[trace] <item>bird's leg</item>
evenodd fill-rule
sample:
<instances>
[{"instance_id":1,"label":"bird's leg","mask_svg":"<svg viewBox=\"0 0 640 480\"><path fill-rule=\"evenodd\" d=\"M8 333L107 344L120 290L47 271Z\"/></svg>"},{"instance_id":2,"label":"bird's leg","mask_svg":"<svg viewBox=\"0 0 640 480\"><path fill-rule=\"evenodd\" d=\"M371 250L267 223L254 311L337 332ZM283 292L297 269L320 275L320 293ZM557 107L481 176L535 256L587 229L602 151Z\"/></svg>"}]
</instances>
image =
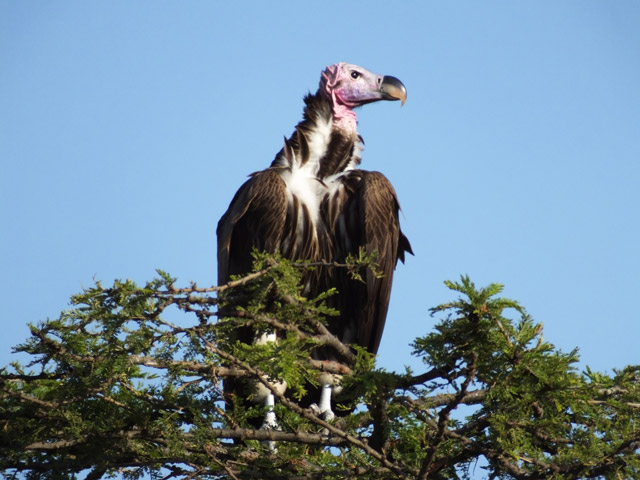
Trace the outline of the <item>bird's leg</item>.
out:
<instances>
[{"instance_id":1,"label":"bird's leg","mask_svg":"<svg viewBox=\"0 0 640 480\"><path fill-rule=\"evenodd\" d=\"M277 421L274 409L275 403L275 397L272 391L260 382L255 383L255 397L257 401L264 401L265 413L263 423L260 429L265 430L281 430ZM277 341L276 333L270 332L265 332L255 343L262 344ZM265 378L269 383L271 387L275 388L278 394L283 394L286 389L286 382L272 382ZM267 441L270 450L275 450L275 441Z\"/></svg>"},{"instance_id":2,"label":"bird's leg","mask_svg":"<svg viewBox=\"0 0 640 480\"><path fill-rule=\"evenodd\" d=\"M274 409L275 401L275 397L273 393L269 392L264 395L263 399L265 408L265 412L263 422L259 430L271 430L280 431L281 429L278 423ZM269 450L273 451L277 450L275 441L269 440L263 442L268 446ZM285 384L277 384L276 387L280 388ZM266 386L262 388L266 391Z\"/></svg>"},{"instance_id":3,"label":"bird's leg","mask_svg":"<svg viewBox=\"0 0 640 480\"><path fill-rule=\"evenodd\" d=\"M260 429L263 430L281 430L277 422L274 410L275 400L273 393L269 393L265 400L265 404L266 410L263 423ZM265 442L270 450L275 451L276 449L276 443L270 440Z\"/></svg>"},{"instance_id":4,"label":"bird's leg","mask_svg":"<svg viewBox=\"0 0 640 480\"><path fill-rule=\"evenodd\" d=\"M331 407L331 398L333 393L339 393L341 389L339 382L339 375L322 374L320 378L321 389L319 403L311 405L312 410L325 421L331 421L336 417Z\"/></svg>"},{"instance_id":5,"label":"bird's leg","mask_svg":"<svg viewBox=\"0 0 640 480\"><path fill-rule=\"evenodd\" d=\"M330 421L334 419L335 415L331 408L332 385L328 384L322 384L320 398L318 406L318 410L321 417L326 421Z\"/></svg>"},{"instance_id":6,"label":"bird's leg","mask_svg":"<svg viewBox=\"0 0 640 480\"><path fill-rule=\"evenodd\" d=\"M275 398L273 394L269 393L265 399L265 404L266 410L263 423L260 429L265 429L276 430L280 428L277 422L275 412L274 413Z\"/></svg>"}]
</instances>

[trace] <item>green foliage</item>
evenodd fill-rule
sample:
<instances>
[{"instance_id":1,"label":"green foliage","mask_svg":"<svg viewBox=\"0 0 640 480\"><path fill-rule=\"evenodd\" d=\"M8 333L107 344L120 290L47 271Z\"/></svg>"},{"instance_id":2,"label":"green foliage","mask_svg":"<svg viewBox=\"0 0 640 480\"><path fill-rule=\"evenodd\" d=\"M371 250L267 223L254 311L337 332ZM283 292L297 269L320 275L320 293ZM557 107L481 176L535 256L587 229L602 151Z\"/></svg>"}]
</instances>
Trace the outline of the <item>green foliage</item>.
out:
<instances>
[{"instance_id":1,"label":"green foliage","mask_svg":"<svg viewBox=\"0 0 640 480\"><path fill-rule=\"evenodd\" d=\"M433 331L413 341L413 353L423 361L424 371L396 373L375 367L374 358L362 349L343 345L326 333L326 318L336 314L325 303L332 291L310 300L302 295L301 278L320 268L350 268L359 275L363 268L375 268L375 262L364 257L350 260L350 266L293 264L281 258L256 254L254 273L218 287L175 287L176 280L164 272L143 287L127 280L105 287L99 283L72 298L72 307L57 318L31 327L31 337L15 349L32 357L28 366L15 364L0 371L0 469L6 477L61 479L119 476L134 479L142 476L223 479L258 478L340 479L355 475L361 478L453 479L470 477L483 469L486 477L510 479L557 478L638 478L640 474L640 367L630 366L610 374L577 370L577 350L564 354L542 338L542 330L516 301L500 297L502 285L494 284L479 289L466 277L446 284L459 298L431 309L440 319ZM287 382L287 394L278 394L275 409L281 430L254 430L250 420L262 417L265 408L237 400L225 408L220 384L226 379L269 388L276 382ZM335 421L327 423L298 402L317 384L321 371L342 375L342 384L359 406L346 402ZM344 365L310 360L310 352L322 344L343 349ZM279 341L258 345L241 341L242 332L256 334L277 331ZM270 449L267 441L276 441L277 449Z\"/></svg>"}]
</instances>

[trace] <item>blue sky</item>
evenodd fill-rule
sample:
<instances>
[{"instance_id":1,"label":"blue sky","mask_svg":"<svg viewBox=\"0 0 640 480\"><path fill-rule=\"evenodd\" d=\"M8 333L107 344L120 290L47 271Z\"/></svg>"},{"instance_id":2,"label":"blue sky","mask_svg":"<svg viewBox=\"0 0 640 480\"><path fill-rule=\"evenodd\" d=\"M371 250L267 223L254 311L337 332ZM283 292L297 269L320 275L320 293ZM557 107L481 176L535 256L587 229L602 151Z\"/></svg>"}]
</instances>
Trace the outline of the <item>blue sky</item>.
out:
<instances>
[{"instance_id":1,"label":"blue sky","mask_svg":"<svg viewBox=\"0 0 640 480\"><path fill-rule=\"evenodd\" d=\"M358 113L360 131L366 142L362 168L382 171L394 184L403 208L402 224L416 255L399 267L378 364L392 370L415 364L408 345L416 336L428 333L434 323L427 308L454 298L442 283L468 273L477 284L505 283L505 295L519 300L536 320L545 323L545 338L567 351L579 346L583 362L601 371L638 362L640 262L640 3L585 1L557 2L318 2L304 6L299 2L0 2L0 288L3 334L0 339L0 359L3 365L16 358L10 348L28 336L27 323L58 316L72 294L100 279L107 284L116 278L150 281L157 267L168 271L183 283L213 284L216 277L215 226L234 193L249 173L266 167L301 117L303 94L316 90L320 72L328 64L345 61L400 78L408 88L406 106L387 102L365 106Z\"/></svg>"}]
</instances>

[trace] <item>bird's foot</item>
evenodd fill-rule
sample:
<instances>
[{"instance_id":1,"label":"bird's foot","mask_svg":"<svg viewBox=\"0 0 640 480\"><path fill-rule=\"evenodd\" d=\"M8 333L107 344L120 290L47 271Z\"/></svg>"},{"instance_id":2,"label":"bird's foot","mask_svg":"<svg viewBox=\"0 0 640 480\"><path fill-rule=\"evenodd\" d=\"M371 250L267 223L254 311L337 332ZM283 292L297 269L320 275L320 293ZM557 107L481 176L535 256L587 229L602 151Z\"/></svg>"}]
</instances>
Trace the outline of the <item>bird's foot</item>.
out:
<instances>
[{"instance_id":1,"label":"bird's foot","mask_svg":"<svg viewBox=\"0 0 640 480\"><path fill-rule=\"evenodd\" d=\"M276 419L275 413L272 411L268 411L265 415L265 417L262 425L259 430L266 430L281 431L281 428L278 423ZM273 452L277 451L276 442L272 440L267 440L262 443L267 445L268 449Z\"/></svg>"},{"instance_id":2,"label":"bird's foot","mask_svg":"<svg viewBox=\"0 0 640 480\"><path fill-rule=\"evenodd\" d=\"M330 407L324 410L321 409L318 405L314 403L310 407L315 415L323 420L328 423L332 422L336 416ZM329 430L324 427L320 433L324 436L329 436Z\"/></svg>"},{"instance_id":3,"label":"bird's foot","mask_svg":"<svg viewBox=\"0 0 640 480\"><path fill-rule=\"evenodd\" d=\"M332 408L321 409L321 407L314 403L309 407L316 416L327 422L333 421L335 417L335 413L330 409Z\"/></svg>"},{"instance_id":4,"label":"bird's foot","mask_svg":"<svg viewBox=\"0 0 640 480\"><path fill-rule=\"evenodd\" d=\"M278 431L281 430L276 418L274 411L268 411L265 415L263 423L260 429L263 430L274 430Z\"/></svg>"}]
</instances>

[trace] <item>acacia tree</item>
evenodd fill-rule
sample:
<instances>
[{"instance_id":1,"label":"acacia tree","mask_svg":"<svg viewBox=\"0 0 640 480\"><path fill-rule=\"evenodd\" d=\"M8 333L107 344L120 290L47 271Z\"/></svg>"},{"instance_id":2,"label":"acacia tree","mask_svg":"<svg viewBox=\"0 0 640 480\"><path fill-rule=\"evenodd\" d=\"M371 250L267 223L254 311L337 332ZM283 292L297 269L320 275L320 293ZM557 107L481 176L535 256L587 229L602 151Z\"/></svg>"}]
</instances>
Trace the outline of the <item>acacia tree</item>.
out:
<instances>
[{"instance_id":1,"label":"acacia tree","mask_svg":"<svg viewBox=\"0 0 640 480\"><path fill-rule=\"evenodd\" d=\"M447 479L478 477L513 479L556 478L640 478L640 366L628 366L609 375L576 369L577 351L563 353L542 338L542 324L536 324L517 302L499 297L501 284L478 288L466 277L446 284L459 298L431 309L440 319L434 329L414 341L411 352L423 360L421 371L390 372L376 367L371 354L342 344L325 327L326 317L335 313L325 306L326 294L310 300L301 296L300 271L313 265L292 264L279 258L257 256L255 272L219 287L201 288L194 284L182 289L166 272L144 286L121 280L108 287L98 283L72 298L72 309L62 312L59 318L31 326L31 337L15 349L33 357L30 365L13 364L0 372L0 469L5 477L50 478L54 479L124 477L235 479L340 479L357 474L360 478ZM264 408L237 402L225 408L220 383L230 377L252 379L270 389L273 381L286 381L290 388L284 395L274 389L279 430L254 429L249 420L264 414ZM297 401L323 372L341 374L345 390L354 393L340 416L328 423ZM278 331L278 343L247 345L233 341L233 330L247 326ZM310 360L310 350L328 344L342 353L346 364ZM359 261L349 267L334 265L330 268L351 268L356 276L366 265Z\"/></svg>"}]
</instances>

